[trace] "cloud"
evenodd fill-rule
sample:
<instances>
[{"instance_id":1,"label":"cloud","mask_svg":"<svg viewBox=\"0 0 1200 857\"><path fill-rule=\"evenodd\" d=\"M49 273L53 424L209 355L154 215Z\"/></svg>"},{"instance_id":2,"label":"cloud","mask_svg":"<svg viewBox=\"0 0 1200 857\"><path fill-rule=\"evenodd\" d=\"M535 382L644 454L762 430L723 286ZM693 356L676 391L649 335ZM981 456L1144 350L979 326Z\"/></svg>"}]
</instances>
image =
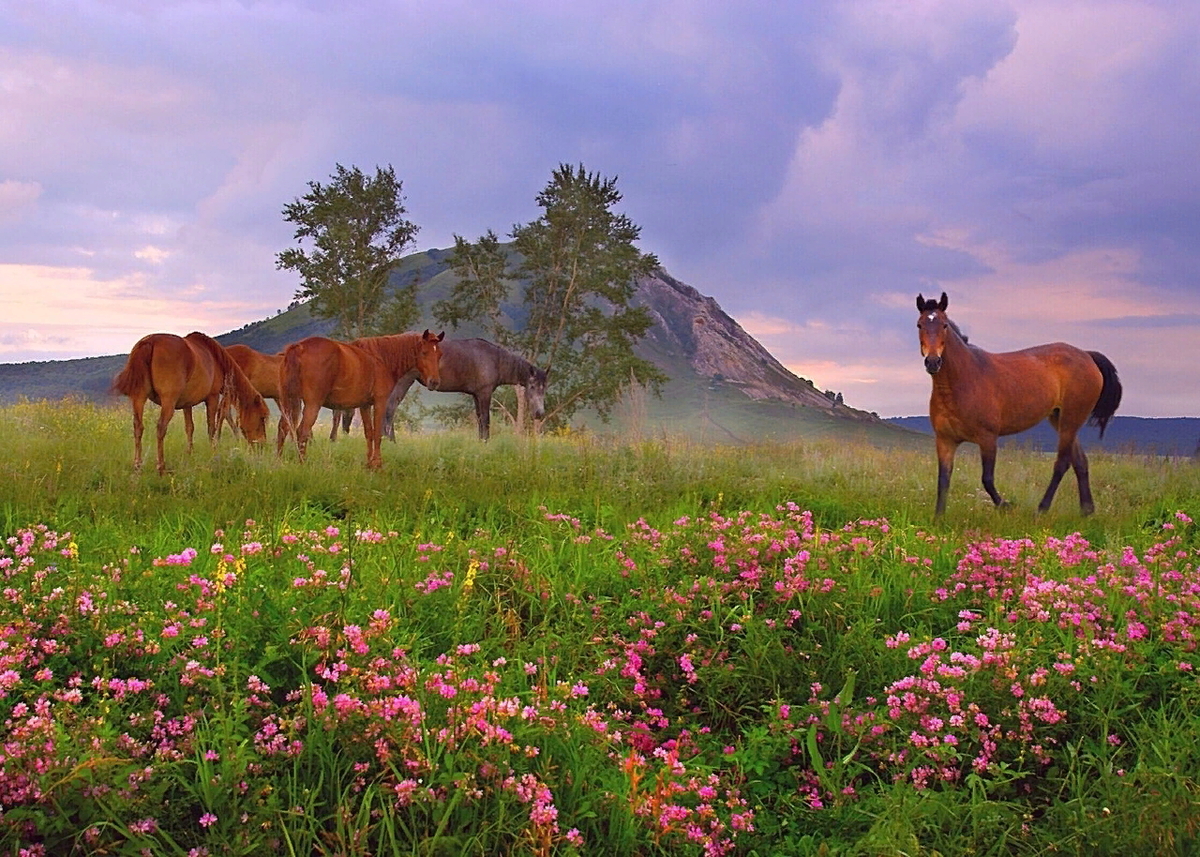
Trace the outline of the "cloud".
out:
<instances>
[{"instance_id":1,"label":"cloud","mask_svg":"<svg viewBox=\"0 0 1200 857\"><path fill-rule=\"evenodd\" d=\"M12 180L0 181L0 223L12 222L18 220L27 212L33 209L42 192L41 186L36 182L23 182Z\"/></svg>"},{"instance_id":2,"label":"cloud","mask_svg":"<svg viewBox=\"0 0 1200 857\"><path fill-rule=\"evenodd\" d=\"M17 265L0 265L0 294L5 294L5 313L0 325L0 355L8 354L12 360L49 359L78 355L82 346L88 356L126 352L143 334L160 330L182 335L193 330L221 332L241 326L252 304L246 301L206 299L203 287L195 285L169 296L158 293L138 276L112 280L100 279L91 269ZM45 307L55 306L55 313L46 314Z\"/></svg>"},{"instance_id":3,"label":"cloud","mask_svg":"<svg viewBox=\"0 0 1200 857\"><path fill-rule=\"evenodd\" d=\"M922 412L929 382L913 363L914 294L949 291L955 316L989 347L1014 348L1060 338L1112 352L1129 390L1122 412L1162 415L1196 410L1178 390L1189 389L1200 248L1200 166L1193 152L1200 129L1200 6L1143 0L944 0L727 4L679 0L498 4L461 0L426 6L386 2L156 3L139 0L17 1L0 8L0 271L0 299L20 304L15 288L43 287L43 314L24 308L6 355L20 356L21 331L41 331L66 353L97 354L136 332L113 317L117 337L96 325L55 328L85 292L96 314L131 303L122 317L156 330L155 315L217 333L269 315L290 302L299 283L275 267L275 255L293 241L280 209L342 165L394 165L422 250L536 218L536 196L560 161L619 177L623 208L673 275L712 296L785 363L859 407L886 413Z\"/></svg>"}]
</instances>

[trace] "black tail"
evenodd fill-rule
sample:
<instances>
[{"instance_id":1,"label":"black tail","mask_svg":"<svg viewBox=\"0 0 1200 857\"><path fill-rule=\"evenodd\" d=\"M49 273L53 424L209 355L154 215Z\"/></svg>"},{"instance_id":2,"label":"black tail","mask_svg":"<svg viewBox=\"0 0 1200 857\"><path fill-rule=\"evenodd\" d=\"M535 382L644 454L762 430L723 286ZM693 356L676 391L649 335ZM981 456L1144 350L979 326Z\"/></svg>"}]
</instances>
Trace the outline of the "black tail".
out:
<instances>
[{"instance_id":1,"label":"black tail","mask_svg":"<svg viewBox=\"0 0 1200 857\"><path fill-rule=\"evenodd\" d=\"M1099 352L1090 351L1089 354L1103 375L1103 385L1100 395L1089 419L1089 423L1099 427L1101 439L1109 421L1119 406L1122 395L1122 386L1119 380L1116 368L1108 358Z\"/></svg>"}]
</instances>

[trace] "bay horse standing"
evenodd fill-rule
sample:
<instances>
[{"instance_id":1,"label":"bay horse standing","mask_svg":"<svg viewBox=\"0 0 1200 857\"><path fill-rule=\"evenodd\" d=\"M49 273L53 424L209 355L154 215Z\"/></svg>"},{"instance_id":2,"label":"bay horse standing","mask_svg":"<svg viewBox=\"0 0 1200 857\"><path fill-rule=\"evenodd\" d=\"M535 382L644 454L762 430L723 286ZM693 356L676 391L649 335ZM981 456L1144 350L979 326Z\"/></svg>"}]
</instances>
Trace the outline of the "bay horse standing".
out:
<instances>
[{"instance_id":1,"label":"bay horse standing","mask_svg":"<svg viewBox=\"0 0 1200 857\"><path fill-rule=\"evenodd\" d=\"M1058 434L1057 453L1050 482L1037 508L1041 512L1048 510L1067 467L1075 469L1082 514L1094 512L1087 461L1077 434L1087 420L1100 428L1100 436L1119 405L1123 391L1114 365L1102 354L1058 342L1006 353L991 353L970 344L946 314L948 299L944 291L938 301L917 296L919 342L925 366L932 379L930 420L936 439L938 463L937 517L943 514L956 450L963 441L979 444L983 486L996 506L1004 504L994 485L994 469L998 438L1029 429L1046 417Z\"/></svg>"},{"instance_id":2,"label":"bay horse standing","mask_svg":"<svg viewBox=\"0 0 1200 857\"><path fill-rule=\"evenodd\" d=\"M293 431L300 459L304 459L306 445L320 408L327 407L337 410L359 408L367 444L367 467L376 469L381 465L380 444L382 425L387 399L399 378L413 370L432 390L438 387L442 334L434 335L427 328L422 334L410 333L362 338L348 344L316 335L291 344L284 350L279 371L279 385L281 414L277 438L277 454L281 455L287 434Z\"/></svg>"},{"instance_id":3,"label":"bay horse standing","mask_svg":"<svg viewBox=\"0 0 1200 857\"><path fill-rule=\"evenodd\" d=\"M445 340L442 346L438 392L468 393L474 400L479 439L489 440L491 400L496 389L503 385L517 385L523 387L527 406L536 420L544 418L544 405L548 374L521 356L485 339ZM411 372L400 379L388 399L384 419L383 432L394 441L394 414L413 383L418 380L416 372ZM352 412L344 412L341 422L344 431L348 431ZM331 440L337 432L338 420L335 414Z\"/></svg>"},{"instance_id":4,"label":"bay horse standing","mask_svg":"<svg viewBox=\"0 0 1200 857\"><path fill-rule=\"evenodd\" d=\"M176 409L183 409L189 454L193 445L193 420L191 408L202 402L206 405L207 428L210 441L215 439L219 425L227 414L232 400L235 405L242 434L254 444L265 439L268 409L262 397L222 346L206 334L193 332L183 338L166 332L146 335L135 344L122 370L113 381L112 389L130 398L133 411L133 430L135 449L134 468L140 469L142 461L143 410L147 399L161 406L157 429L157 469L160 476L165 472L164 441L169 423Z\"/></svg>"}]
</instances>

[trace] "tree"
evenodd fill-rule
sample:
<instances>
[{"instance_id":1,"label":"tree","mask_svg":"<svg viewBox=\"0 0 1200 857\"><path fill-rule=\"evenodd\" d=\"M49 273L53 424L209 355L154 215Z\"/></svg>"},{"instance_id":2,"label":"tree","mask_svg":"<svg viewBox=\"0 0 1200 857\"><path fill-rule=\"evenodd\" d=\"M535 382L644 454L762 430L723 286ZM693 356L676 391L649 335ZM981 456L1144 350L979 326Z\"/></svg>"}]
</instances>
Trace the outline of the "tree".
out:
<instances>
[{"instance_id":1,"label":"tree","mask_svg":"<svg viewBox=\"0 0 1200 857\"><path fill-rule=\"evenodd\" d=\"M349 339L363 335L384 302L390 272L419 229L405 217L401 184L391 167L377 167L373 179L356 167L348 169L338 163L329 185L309 181L309 193L283 207L284 220L296 224L295 239L298 244L310 241L312 249L290 248L277 254L277 268L295 270L300 274L302 285L295 295L300 300L311 300L311 313L316 316L336 320L336 334Z\"/></svg>"},{"instance_id":2,"label":"tree","mask_svg":"<svg viewBox=\"0 0 1200 857\"><path fill-rule=\"evenodd\" d=\"M615 180L561 164L537 199L544 212L538 220L512 228L517 264L510 272L510 253L491 230L473 245L458 235L450 266L459 279L449 299L434 304L434 315L440 322L455 327L464 322L480 322L489 336L551 372L546 421L565 422L580 408L591 407L606 421L626 384L650 385L658 395L666 376L651 363L636 356L632 349L653 324L647 308L630 306L637 278L658 268L657 258L634 247L641 230L625 215L611 211L621 199ZM524 281L524 309L529 317L520 331L507 326L499 304L509 293L509 279ZM518 426L524 421L518 400Z\"/></svg>"},{"instance_id":3,"label":"tree","mask_svg":"<svg viewBox=\"0 0 1200 857\"><path fill-rule=\"evenodd\" d=\"M432 309L433 316L440 323L456 329L464 322L479 321L486 337L505 347L513 347L513 333L505 326L500 303L509 295L508 270L508 253L495 232L490 229L473 244L455 233L455 248L448 261L450 269L455 273L457 280L449 299L434 302Z\"/></svg>"},{"instance_id":4,"label":"tree","mask_svg":"<svg viewBox=\"0 0 1200 857\"><path fill-rule=\"evenodd\" d=\"M632 347L647 334L653 322L647 308L631 306L637 278L651 274L658 266L658 258L635 247L641 229L626 215L611 210L622 200L615 180L561 163L537 199L544 212L536 221L514 227L512 234L521 261L515 276L525 282L524 301L529 317L525 328L516 338L526 357L549 371L554 400L547 400L547 421L565 421L580 408L591 407L606 421L626 382L649 384L658 395L667 377L654 364L635 355Z\"/></svg>"}]
</instances>

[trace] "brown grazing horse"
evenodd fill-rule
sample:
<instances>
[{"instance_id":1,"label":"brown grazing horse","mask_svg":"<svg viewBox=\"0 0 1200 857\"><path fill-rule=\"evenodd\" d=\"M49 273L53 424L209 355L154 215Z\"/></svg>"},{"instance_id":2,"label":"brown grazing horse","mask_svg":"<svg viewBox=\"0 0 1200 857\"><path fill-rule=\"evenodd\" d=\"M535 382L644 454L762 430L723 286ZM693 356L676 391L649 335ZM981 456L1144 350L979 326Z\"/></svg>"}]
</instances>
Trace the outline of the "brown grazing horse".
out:
<instances>
[{"instance_id":1,"label":"brown grazing horse","mask_svg":"<svg viewBox=\"0 0 1200 857\"><path fill-rule=\"evenodd\" d=\"M278 402L278 367L282 354L266 355L240 343L226 347L226 352L231 356L264 399L271 399ZM218 428L218 439L225 423L236 430L230 415L227 411L224 420Z\"/></svg>"},{"instance_id":2,"label":"brown grazing horse","mask_svg":"<svg viewBox=\"0 0 1200 857\"><path fill-rule=\"evenodd\" d=\"M270 399L278 403L280 399L279 388L279 368L282 361L283 351L270 355L263 353L243 344L235 344L227 347L226 350L247 376L253 385L265 399ZM349 415L353 414L353 410L345 412Z\"/></svg>"},{"instance_id":3,"label":"brown grazing horse","mask_svg":"<svg viewBox=\"0 0 1200 857\"><path fill-rule=\"evenodd\" d=\"M982 466L982 484L996 506L1004 502L995 489L993 477L998 438L1029 429L1046 417L1058 433L1057 454L1050 483L1037 509L1047 511L1067 467L1072 467L1077 478L1082 514L1094 512L1087 460L1076 435L1087 420L1100 427L1100 437L1120 402L1122 390L1114 365L1103 354L1082 350L1065 343L1052 343L1007 353L990 353L970 344L946 314L948 299L944 292L938 301L917 296L919 342L925 366L932 379L930 421L935 434L938 463L938 485L935 515L943 514L957 445L965 441L979 444Z\"/></svg>"},{"instance_id":4,"label":"brown grazing horse","mask_svg":"<svg viewBox=\"0 0 1200 857\"><path fill-rule=\"evenodd\" d=\"M449 393L466 393L474 399L479 438L484 441L489 440L491 402L496 389L503 385L517 385L523 388L527 407L535 419L543 419L548 373L519 355L487 340L472 338L443 341L439 368L440 376L437 391ZM410 372L399 381L388 399L383 426L384 434L394 441L394 413L416 379L416 372ZM352 411L342 412L342 429L348 432ZM336 411L330 438L335 438L338 426Z\"/></svg>"},{"instance_id":5,"label":"brown grazing horse","mask_svg":"<svg viewBox=\"0 0 1200 857\"><path fill-rule=\"evenodd\" d=\"M133 411L133 431L135 447L134 468L140 469L142 461L143 410L147 398L161 406L157 429L157 470L161 476L165 471L163 441L175 409L183 409L189 454L193 444L193 420L191 408L201 402L205 404L209 439L214 440L220 423L228 412L231 397L236 404L241 432L253 444L265 439L268 409L262 397L219 343L203 333L193 332L184 337L163 333L148 334L135 344L123 369L113 381L112 389L130 398Z\"/></svg>"},{"instance_id":6,"label":"brown grazing horse","mask_svg":"<svg viewBox=\"0 0 1200 857\"><path fill-rule=\"evenodd\" d=\"M243 344L233 344L225 349L243 371L251 383L265 399L271 399L278 402L280 397L278 384L279 368L282 358L282 352L272 355L264 354Z\"/></svg>"},{"instance_id":7,"label":"brown grazing horse","mask_svg":"<svg viewBox=\"0 0 1200 857\"><path fill-rule=\"evenodd\" d=\"M433 389L438 386L442 333L436 336L426 329L423 334L407 333L358 339L352 344L316 336L291 344L284 350L279 372L279 382L281 415L277 437L277 454L281 455L287 434L293 430L300 459L304 459L306 445L320 408L359 409L367 442L367 467L376 469L381 465L380 442L386 402L398 379L413 370Z\"/></svg>"}]
</instances>

